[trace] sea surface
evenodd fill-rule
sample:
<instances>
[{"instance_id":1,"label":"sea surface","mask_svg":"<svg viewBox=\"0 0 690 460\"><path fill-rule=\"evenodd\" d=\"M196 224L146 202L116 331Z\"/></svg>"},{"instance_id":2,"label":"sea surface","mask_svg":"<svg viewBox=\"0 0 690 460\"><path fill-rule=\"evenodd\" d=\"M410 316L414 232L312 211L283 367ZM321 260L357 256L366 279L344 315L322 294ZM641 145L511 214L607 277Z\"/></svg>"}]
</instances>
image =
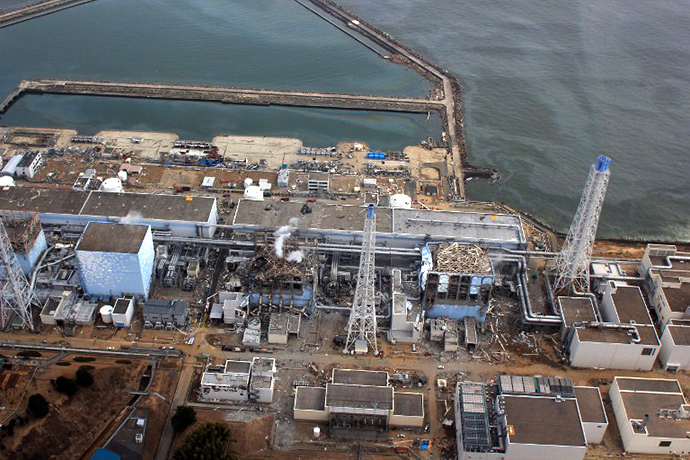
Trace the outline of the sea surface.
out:
<instances>
[{"instance_id":1,"label":"sea surface","mask_svg":"<svg viewBox=\"0 0 690 460\"><path fill-rule=\"evenodd\" d=\"M432 85L413 71L389 63L292 0L98 0L93 2L1 29L0 36L0 98L12 91L21 80L28 78L58 78L150 82L162 82L425 97ZM307 145L328 146L343 140L360 140L377 149L400 149L430 136L440 138L442 120L437 116L376 112L223 105L219 103L206 103L83 96L27 95L16 102L0 120L1 125L73 128L86 135L105 129L129 129L174 132L185 138L206 139L223 134L264 135L300 137Z\"/></svg>"},{"instance_id":2,"label":"sea surface","mask_svg":"<svg viewBox=\"0 0 690 460\"><path fill-rule=\"evenodd\" d=\"M475 181L468 182L469 198L504 201L535 216L561 230L567 230L578 204L591 164L600 153L612 157L610 183L599 226L599 236L690 241L690 3L686 0L502 0L480 1L456 0L340 0L341 4L455 75L461 83L467 141L471 162L499 169L503 179L497 184Z\"/></svg>"},{"instance_id":3,"label":"sea surface","mask_svg":"<svg viewBox=\"0 0 690 460\"><path fill-rule=\"evenodd\" d=\"M603 152L613 158L611 180L600 223L599 236L690 241L690 8L687 1L611 0L494 0L487 2L460 0L340 0L344 5L455 75L461 84L470 162L499 169L503 180L495 184L477 181L467 183L470 199L506 201L560 230L567 230L578 203L592 161ZM80 78L101 80L150 81L415 96L425 96L430 85L411 70L390 64L291 0L100 0L0 30L0 94L6 94L24 78ZM265 107L239 107L218 104L49 95L23 97L0 120L0 124L75 127L86 134L102 129L136 129L178 132L185 137L208 138L217 134L289 135L304 138L308 145L330 145L342 139L361 139L378 148L399 148L429 135L439 137L439 118L409 115Z\"/></svg>"}]
</instances>

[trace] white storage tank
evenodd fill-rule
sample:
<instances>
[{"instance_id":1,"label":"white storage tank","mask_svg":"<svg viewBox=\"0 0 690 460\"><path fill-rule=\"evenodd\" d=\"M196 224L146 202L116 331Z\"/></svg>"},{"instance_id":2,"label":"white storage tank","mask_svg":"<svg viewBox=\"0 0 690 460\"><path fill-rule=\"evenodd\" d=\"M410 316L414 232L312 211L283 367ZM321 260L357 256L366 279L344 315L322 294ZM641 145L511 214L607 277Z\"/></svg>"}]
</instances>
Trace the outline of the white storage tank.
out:
<instances>
[{"instance_id":1,"label":"white storage tank","mask_svg":"<svg viewBox=\"0 0 690 460\"><path fill-rule=\"evenodd\" d=\"M253 179L249 178L245 178L244 183L244 188L246 188L250 187L253 183Z\"/></svg>"},{"instance_id":2,"label":"white storage tank","mask_svg":"<svg viewBox=\"0 0 690 460\"><path fill-rule=\"evenodd\" d=\"M14 179L10 176L1 176L0 179L0 187L10 187L15 186L15 184Z\"/></svg>"},{"instance_id":3,"label":"white storage tank","mask_svg":"<svg viewBox=\"0 0 690 460\"><path fill-rule=\"evenodd\" d=\"M320 426L319 428L318 426L313 428L313 438L316 439L320 438Z\"/></svg>"},{"instance_id":4,"label":"white storage tank","mask_svg":"<svg viewBox=\"0 0 690 460\"><path fill-rule=\"evenodd\" d=\"M111 305L104 305L100 310L99 312L101 316L103 323L108 324L112 324L113 320L112 318L113 308Z\"/></svg>"},{"instance_id":5,"label":"white storage tank","mask_svg":"<svg viewBox=\"0 0 690 460\"><path fill-rule=\"evenodd\" d=\"M246 187L244 193L244 199L251 201L263 201L264 199L263 194L263 190L258 186L249 185L251 186Z\"/></svg>"},{"instance_id":6,"label":"white storage tank","mask_svg":"<svg viewBox=\"0 0 690 460\"><path fill-rule=\"evenodd\" d=\"M127 171L123 170L122 170L118 172L118 179L122 182L126 182L128 177Z\"/></svg>"},{"instance_id":7,"label":"white storage tank","mask_svg":"<svg viewBox=\"0 0 690 460\"><path fill-rule=\"evenodd\" d=\"M403 194L395 194L390 196L390 207L393 208L407 209L411 209L412 205L410 196Z\"/></svg>"},{"instance_id":8,"label":"white storage tank","mask_svg":"<svg viewBox=\"0 0 690 460\"><path fill-rule=\"evenodd\" d=\"M119 193L123 191L122 182L119 178L115 177L116 178L109 178L104 180L100 188L100 191L109 192Z\"/></svg>"}]
</instances>

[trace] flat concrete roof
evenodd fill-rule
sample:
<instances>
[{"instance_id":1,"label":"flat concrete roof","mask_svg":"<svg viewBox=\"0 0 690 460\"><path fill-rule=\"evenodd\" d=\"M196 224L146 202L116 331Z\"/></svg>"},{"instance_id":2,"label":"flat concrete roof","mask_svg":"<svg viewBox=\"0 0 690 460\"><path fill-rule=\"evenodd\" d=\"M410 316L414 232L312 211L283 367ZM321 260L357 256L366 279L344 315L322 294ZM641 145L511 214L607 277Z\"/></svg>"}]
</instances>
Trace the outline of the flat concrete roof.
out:
<instances>
[{"instance_id":1,"label":"flat concrete roof","mask_svg":"<svg viewBox=\"0 0 690 460\"><path fill-rule=\"evenodd\" d=\"M622 329L611 329L609 328L601 329L593 327L585 328L577 329L578 335L581 341L607 343L614 343L627 344L631 343L632 336L628 335L626 331ZM640 344L645 345L650 345L655 346L660 344L653 326L647 325L636 324L637 329L640 336Z\"/></svg>"},{"instance_id":2,"label":"flat concrete roof","mask_svg":"<svg viewBox=\"0 0 690 460\"><path fill-rule=\"evenodd\" d=\"M333 369L332 383L376 386L380 386L384 387L388 386L388 376L387 372L381 371L357 370L345 369Z\"/></svg>"},{"instance_id":3,"label":"flat concrete roof","mask_svg":"<svg viewBox=\"0 0 690 460\"><path fill-rule=\"evenodd\" d=\"M663 409L675 410L679 409L681 404L685 404L685 398L680 394L657 393L637 392L621 392L622 399L628 419L643 420L647 413L650 417L646 427L648 436L656 437L686 439L688 431L690 433L690 419L661 418L658 410Z\"/></svg>"},{"instance_id":4,"label":"flat concrete roof","mask_svg":"<svg viewBox=\"0 0 690 460\"><path fill-rule=\"evenodd\" d=\"M233 224L263 228L274 229L289 224L291 219L297 218L296 229L316 229L354 231L363 231L367 208L361 206L325 204L321 202L307 203L306 204L313 212L303 215L301 211L305 203L274 201L268 202L240 200L236 208ZM378 232L392 233L392 211L388 208L376 208L376 223Z\"/></svg>"},{"instance_id":5,"label":"flat concrete roof","mask_svg":"<svg viewBox=\"0 0 690 460\"><path fill-rule=\"evenodd\" d=\"M633 321L638 324L652 324L648 309L642 293L639 287L633 286L617 286L616 293L612 295L619 318L621 322L626 323Z\"/></svg>"},{"instance_id":6,"label":"flat concrete roof","mask_svg":"<svg viewBox=\"0 0 690 460\"><path fill-rule=\"evenodd\" d=\"M310 410L321 411L325 410L325 401L326 389L321 387L296 387L295 404L294 408L300 410Z\"/></svg>"},{"instance_id":7,"label":"flat concrete roof","mask_svg":"<svg viewBox=\"0 0 690 460\"><path fill-rule=\"evenodd\" d=\"M589 297L573 297L559 296L558 301L561 307L562 316L566 327L570 327L574 323L578 322L595 321L596 317L593 303Z\"/></svg>"},{"instance_id":8,"label":"flat concrete roof","mask_svg":"<svg viewBox=\"0 0 690 460\"><path fill-rule=\"evenodd\" d=\"M76 251L120 253L126 253L135 254L139 252L149 227L145 225L134 225L111 223L89 222L76 247Z\"/></svg>"},{"instance_id":9,"label":"flat concrete roof","mask_svg":"<svg viewBox=\"0 0 690 460\"><path fill-rule=\"evenodd\" d=\"M123 217L136 213L147 219L201 222L207 222L213 208L215 200L214 198L170 195L96 192L92 192L80 215L108 216Z\"/></svg>"},{"instance_id":10,"label":"flat concrete roof","mask_svg":"<svg viewBox=\"0 0 690 460\"><path fill-rule=\"evenodd\" d=\"M672 325L668 325L667 328L673 340L674 344L681 346L690 346L690 326Z\"/></svg>"},{"instance_id":11,"label":"flat concrete roof","mask_svg":"<svg viewBox=\"0 0 690 460\"><path fill-rule=\"evenodd\" d=\"M9 187L9 190L0 190L0 210L5 211L11 211L37 213L69 214L78 215L88 197L89 192L66 190L45 189L30 187Z\"/></svg>"},{"instance_id":12,"label":"flat concrete roof","mask_svg":"<svg viewBox=\"0 0 690 460\"><path fill-rule=\"evenodd\" d=\"M424 415L423 395L416 393L398 393L396 392L394 396L394 415L418 417L423 417Z\"/></svg>"},{"instance_id":13,"label":"flat concrete roof","mask_svg":"<svg viewBox=\"0 0 690 460\"><path fill-rule=\"evenodd\" d=\"M517 216L499 214L453 211L394 209L383 207L376 207L377 232L414 235L427 235L451 238L461 241L488 244L494 243L519 245L524 242L521 219ZM312 212L305 214L300 213L305 203L298 202L266 201L255 201L239 200L233 219L233 225L265 229L275 229L281 226L288 225L291 218L300 219L295 228L302 229L312 229L351 231L362 232L367 209L363 206L328 204L322 202L306 203Z\"/></svg>"},{"instance_id":14,"label":"flat concrete roof","mask_svg":"<svg viewBox=\"0 0 690 460\"><path fill-rule=\"evenodd\" d=\"M675 312L680 312L684 313L690 306L690 283L684 281L678 288L668 287L663 289L664 294L668 302L670 309Z\"/></svg>"},{"instance_id":15,"label":"flat concrete roof","mask_svg":"<svg viewBox=\"0 0 690 460\"><path fill-rule=\"evenodd\" d=\"M29 212L43 214L59 214L106 217L124 217L131 213L138 213L144 219L198 222L208 222L216 198L169 195L128 193L91 192L49 189L34 187L10 187L9 190L0 190L0 211Z\"/></svg>"},{"instance_id":16,"label":"flat concrete roof","mask_svg":"<svg viewBox=\"0 0 690 460\"><path fill-rule=\"evenodd\" d=\"M117 299L114 305L113 313L118 314L125 314L132 302L130 299L126 299L122 298L121 299Z\"/></svg>"},{"instance_id":17,"label":"flat concrete roof","mask_svg":"<svg viewBox=\"0 0 690 460\"><path fill-rule=\"evenodd\" d=\"M225 368L224 373L235 373L248 374L250 371L252 363L248 361L241 361L227 360L225 364Z\"/></svg>"},{"instance_id":18,"label":"flat concrete roof","mask_svg":"<svg viewBox=\"0 0 690 460\"><path fill-rule=\"evenodd\" d=\"M633 378L627 377L616 377L616 380L620 389L624 391L658 392L682 394L682 390L678 381L670 379Z\"/></svg>"},{"instance_id":19,"label":"flat concrete roof","mask_svg":"<svg viewBox=\"0 0 690 460\"><path fill-rule=\"evenodd\" d=\"M370 386L334 384L328 384L326 396L326 405L332 407L355 408L362 408L386 410L393 410L393 387L388 387Z\"/></svg>"},{"instance_id":20,"label":"flat concrete roof","mask_svg":"<svg viewBox=\"0 0 690 460\"><path fill-rule=\"evenodd\" d=\"M581 417L583 422L600 423L607 423L607 417L603 405L601 395L598 388L594 387L584 387L574 387L576 397L580 411Z\"/></svg>"},{"instance_id":21,"label":"flat concrete roof","mask_svg":"<svg viewBox=\"0 0 690 460\"><path fill-rule=\"evenodd\" d=\"M514 433L509 435L511 443L546 445L577 446L586 446L576 399L565 399L558 401L554 398L548 397L514 396L504 396L505 410L508 426Z\"/></svg>"}]
</instances>

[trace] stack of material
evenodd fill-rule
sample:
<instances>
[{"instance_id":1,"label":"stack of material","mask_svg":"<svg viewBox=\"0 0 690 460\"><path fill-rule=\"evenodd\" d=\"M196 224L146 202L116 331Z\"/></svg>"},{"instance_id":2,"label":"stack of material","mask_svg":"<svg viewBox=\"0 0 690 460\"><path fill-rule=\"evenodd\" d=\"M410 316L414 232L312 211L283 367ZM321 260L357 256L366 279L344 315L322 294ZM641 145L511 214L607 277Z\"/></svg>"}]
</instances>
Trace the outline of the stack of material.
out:
<instances>
[{"instance_id":1,"label":"stack of material","mask_svg":"<svg viewBox=\"0 0 690 460\"><path fill-rule=\"evenodd\" d=\"M492 274L492 268L490 263L486 246L461 244L455 243L450 244L444 243L438 246L436 254L436 271L450 273L479 274Z\"/></svg>"},{"instance_id":2,"label":"stack of material","mask_svg":"<svg viewBox=\"0 0 690 460\"><path fill-rule=\"evenodd\" d=\"M291 262L284 258L278 258L273 251L272 247L264 246L258 250L256 254L249 262L249 273L253 274L254 278L260 282L268 282L278 279L287 279L300 280L304 277L302 266L300 263Z\"/></svg>"}]
</instances>

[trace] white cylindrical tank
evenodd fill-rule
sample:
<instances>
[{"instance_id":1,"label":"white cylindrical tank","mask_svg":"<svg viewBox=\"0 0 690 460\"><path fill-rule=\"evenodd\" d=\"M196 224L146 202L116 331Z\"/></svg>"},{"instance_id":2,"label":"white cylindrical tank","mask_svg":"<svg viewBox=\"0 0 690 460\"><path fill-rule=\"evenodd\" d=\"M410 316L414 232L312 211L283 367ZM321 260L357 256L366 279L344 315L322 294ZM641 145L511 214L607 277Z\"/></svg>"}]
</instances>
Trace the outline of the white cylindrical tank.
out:
<instances>
[{"instance_id":1,"label":"white cylindrical tank","mask_svg":"<svg viewBox=\"0 0 690 460\"><path fill-rule=\"evenodd\" d=\"M244 183L244 188L246 188L250 187L253 183L253 179L249 178L245 178Z\"/></svg>"},{"instance_id":2,"label":"white cylindrical tank","mask_svg":"<svg viewBox=\"0 0 690 460\"><path fill-rule=\"evenodd\" d=\"M113 310L113 306L109 305L105 305L99 310L103 323L108 324L112 324L113 320L112 317Z\"/></svg>"},{"instance_id":3,"label":"white cylindrical tank","mask_svg":"<svg viewBox=\"0 0 690 460\"><path fill-rule=\"evenodd\" d=\"M320 436L320 426L319 428L318 426L313 428L313 437L314 439L318 439Z\"/></svg>"},{"instance_id":4,"label":"white cylindrical tank","mask_svg":"<svg viewBox=\"0 0 690 460\"><path fill-rule=\"evenodd\" d=\"M14 179L10 176L1 176L0 179L0 187L8 187L15 186L15 184Z\"/></svg>"},{"instance_id":5,"label":"white cylindrical tank","mask_svg":"<svg viewBox=\"0 0 690 460\"><path fill-rule=\"evenodd\" d=\"M403 194L395 194L390 197L390 207L395 208L410 209L412 204L410 196Z\"/></svg>"},{"instance_id":6,"label":"white cylindrical tank","mask_svg":"<svg viewBox=\"0 0 690 460\"><path fill-rule=\"evenodd\" d=\"M244 195L244 199L252 201L263 201L264 199L263 194L263 190L258 186L254 186L252 185L245 188Z\"/></svg>"},{"instance_id":7,"label":"white cylindrical tank","mask_svg":"<svg viewBox=\"0 0 690 460\"><path fill-rule=\"evenodd\" d=\"M100 191L118 193L123 191L122 183L119 178L115 177L116 178L109 178L104 180L100 188Z\"/></svg>"},{"instance_id":8,"label":"white cylindrical tank","mask_svg":"<svg viewBox=\"0 0 690 460\"><path fill-rule=\"evenodd\" d=\"M118 178L119 178L121 182L126 182L128 176L127 171L123 170L122 170L118 172Z\"/></svg>"}]
</instances>

